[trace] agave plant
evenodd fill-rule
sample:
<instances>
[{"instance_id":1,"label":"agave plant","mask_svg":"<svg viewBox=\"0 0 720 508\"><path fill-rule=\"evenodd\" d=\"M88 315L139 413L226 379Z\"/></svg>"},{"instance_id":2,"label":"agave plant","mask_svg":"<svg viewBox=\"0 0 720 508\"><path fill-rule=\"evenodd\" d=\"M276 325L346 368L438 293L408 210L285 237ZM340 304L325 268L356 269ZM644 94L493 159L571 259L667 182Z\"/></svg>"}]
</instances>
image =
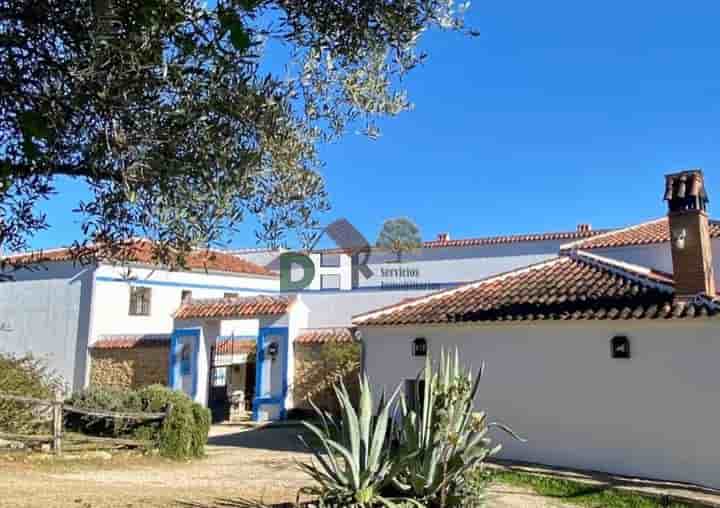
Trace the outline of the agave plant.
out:
<instances>
[{"instance_id":1,"label":"agave plant","mask_svg":"<svg viewBox=\"0 0 720 508\"><path fill-rule=\"evenodd\" d=\"M468 498L468 475L477 471L486 459L500 450L500 445L493 446L487 434L489 427L498 426L520 440L509 428L499 424L489 424L484 412L474 413L474 401L483 371L482 366L477 375L473 377L472 370L461 367L457 349L454 355L442 353L439 366L435 373L429 354L424 368L416 384L416 393L412 394L414 404L410 405L404 395L401 399L401 424L398 430L401 456L410 457L393 480L394 485L405 495L421 500L430 505L443 507L464 506L474 506L478 501L478 496L473 500Z\"/></svg>"},{"instance_id":2,"label":"agave plant","mask_svg":"<svg viewBox=\"0 0 720 508\"><path fill-rule=\"evenodd\" d=\"M377 412L374 412L372 388L364 375L360 380L360 395L358 411L354 408L345 385L341 382L334 390L341 410L339 422L327 412L322 411L312 404L321 422L322 428L307 422L302 423L321 443L320 449L311 446L301 437L304 444L313 452L315 459L312 463L299 463L300 467L316 482L315 486L302 489L301 493L317 497L321 505L366 508L378 506L395 507L397 502L414 503L408 499L389 499L382 494L406 462L388 447L392 424L390 419L391 408L398 393L399 387L388 400L381 398Z\"/></svg>"}]
</instances>

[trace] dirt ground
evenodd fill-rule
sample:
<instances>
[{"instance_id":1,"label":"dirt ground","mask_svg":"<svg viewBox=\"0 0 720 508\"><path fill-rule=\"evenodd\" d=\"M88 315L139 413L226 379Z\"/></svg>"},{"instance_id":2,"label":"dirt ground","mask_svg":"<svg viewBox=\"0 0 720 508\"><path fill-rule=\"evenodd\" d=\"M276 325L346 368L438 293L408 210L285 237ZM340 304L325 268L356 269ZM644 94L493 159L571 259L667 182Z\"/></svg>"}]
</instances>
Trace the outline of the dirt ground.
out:
<instances>
[{"instance_id":1,"label":"dirt ground","mask_svg":"<svg viewBox=\"0 0 720 508\"><path fill-rule=\"evenodd\" d=\"M19 456L12 458L0 456L0 507L5 508L106 508L142 508L241 506L237 501L243 499L261 500L267 502L294 501L297 489L308 484L307 477L294 466L298 460L308 460L309 456L302 452L296 438L297 428L272 428L244 431L231 427L213 427L206 459L182 463L130 454L117 454L112 459L72 460L28 460ZM489 508L562 508L562 506L515 487L497 486L490 493Z\"/></svg>"}]
</instances>

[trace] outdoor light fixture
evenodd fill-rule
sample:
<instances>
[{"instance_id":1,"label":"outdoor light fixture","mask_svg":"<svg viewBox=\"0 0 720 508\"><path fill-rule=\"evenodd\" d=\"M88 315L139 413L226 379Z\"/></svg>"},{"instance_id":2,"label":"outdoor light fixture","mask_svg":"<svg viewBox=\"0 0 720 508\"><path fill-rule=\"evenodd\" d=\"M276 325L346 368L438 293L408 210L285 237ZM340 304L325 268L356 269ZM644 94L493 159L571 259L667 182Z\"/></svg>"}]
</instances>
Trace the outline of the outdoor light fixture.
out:
<instances>
[{"instance_id":1,"label":"outdoor light fixture","mask_svg":"<svg viewBox=\"0 0 720 508\"><path fill-rule=\"evenodd\" d=\"M412 344L413 348L413 356L419 357L423 357L427 356L427 340L421 337L417 337L419 338L414 339Z\"/></svg>"},{"instance_id":2,"label":"outdoor light fixture","mask_svg":"<svg viewBox=\"0 0 720 508\"><path fill-rule=\"evenodd\" d=\"M267 352L270 358L273 360L277 357L279 349L277 342L273 342L269 344L267 348Z\"/></svg>"},{"instance_id":3,"label":"outdoor light fixture","mask_svg":"<svg viewBox=\"0 0 720 508\"><path fill-rule=\"evenodd\" d=\"M611 339L611 357L615 359L630 359L630 344L629 340L627 336L622 336L618 335Z\"/></svg>"},{"instance_id":4,"label":"outdoor light fixture","mask_svg":"<svg viewBox=\"0 0 720 508\"><path fill-rule=\"evenodd\" d=\"M679 230L672 233L672 239L673 243L677 249L682 250L685 248L686 244L687 234L687 230L683 228Z\"/></svg>"}]
</instances>

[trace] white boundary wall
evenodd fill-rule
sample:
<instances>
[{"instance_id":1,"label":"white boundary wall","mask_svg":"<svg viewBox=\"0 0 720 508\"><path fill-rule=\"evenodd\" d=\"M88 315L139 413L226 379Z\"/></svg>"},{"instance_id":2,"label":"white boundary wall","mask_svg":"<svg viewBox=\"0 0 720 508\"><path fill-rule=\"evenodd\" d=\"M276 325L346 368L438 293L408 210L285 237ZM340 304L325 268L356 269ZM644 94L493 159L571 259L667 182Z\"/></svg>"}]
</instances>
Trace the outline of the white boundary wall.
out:
<instances>
[{"instance_id":1,"label":"white boundary wall","mask_svg":"<svg viewBox=\"0 0 720 508\"><path fill-rule=\"evenodd\" d=\"M506 446L500 456L505 458L654 478L693 482L720 488L720 440L716 437L720 417L720 321L698 320L684 322L646 321L576 322L472 326L402 327L362 327L365 369L373 383L389 390L405 379L415 378L424 360L411 357L411 340L417 337L427 337L431 353L437 358L441 347L460 347L462 361L475 365L486 362L487 370L479 391L478 408L487 409L491 421L502 421L530 440L525 444L514 442L500 434L495 435ZM609 341L617 333L630 337L632 358L628 360L611 359Z\"/></svg>"}]
</instances>

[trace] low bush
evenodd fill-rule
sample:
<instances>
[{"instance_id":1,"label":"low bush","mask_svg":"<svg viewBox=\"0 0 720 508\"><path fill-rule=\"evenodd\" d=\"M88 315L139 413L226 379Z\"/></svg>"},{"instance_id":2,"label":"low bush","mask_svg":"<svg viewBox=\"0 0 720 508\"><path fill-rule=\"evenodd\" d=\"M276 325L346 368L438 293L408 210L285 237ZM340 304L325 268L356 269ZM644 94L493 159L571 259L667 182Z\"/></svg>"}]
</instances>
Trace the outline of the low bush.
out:
<instances>
[{"instance_id":1,"label":"low bush","mask_svg":"<svg viewBox=\"0 0 720 508\"><path fill-rule=\"evenodd\" d=\"M11 355L0 354L0 391L7 394L44 399L53 399L56 391L62 388L61 378L49 370L44 362L29 355L20 357ZM4 400L0 400L0 430L12 433L30 433L40 430L47 422L42 418L38 407L27 403Z\"/></svg>"},{"instance_id":2,"label":"low bush","mask_svg":"<svg viewBox=\"0 0 720 508\"><path fill-rule=\"evenodd\" d=\"M150 446L159 449L161 455L176 459L183 459L203 456L210 425L210 415L207 409L194 402L183 393L160 385L153 385L136 391L107 388L93 388L76 394L68 400L68 404L80 408L119 412L164 412L171 403L172 409L169 417L161 421L138 421L90 416L69 413L66 418L66 427L86 434L116 437L130 437L148 442Z\"/></svg>"}]
</instances>

